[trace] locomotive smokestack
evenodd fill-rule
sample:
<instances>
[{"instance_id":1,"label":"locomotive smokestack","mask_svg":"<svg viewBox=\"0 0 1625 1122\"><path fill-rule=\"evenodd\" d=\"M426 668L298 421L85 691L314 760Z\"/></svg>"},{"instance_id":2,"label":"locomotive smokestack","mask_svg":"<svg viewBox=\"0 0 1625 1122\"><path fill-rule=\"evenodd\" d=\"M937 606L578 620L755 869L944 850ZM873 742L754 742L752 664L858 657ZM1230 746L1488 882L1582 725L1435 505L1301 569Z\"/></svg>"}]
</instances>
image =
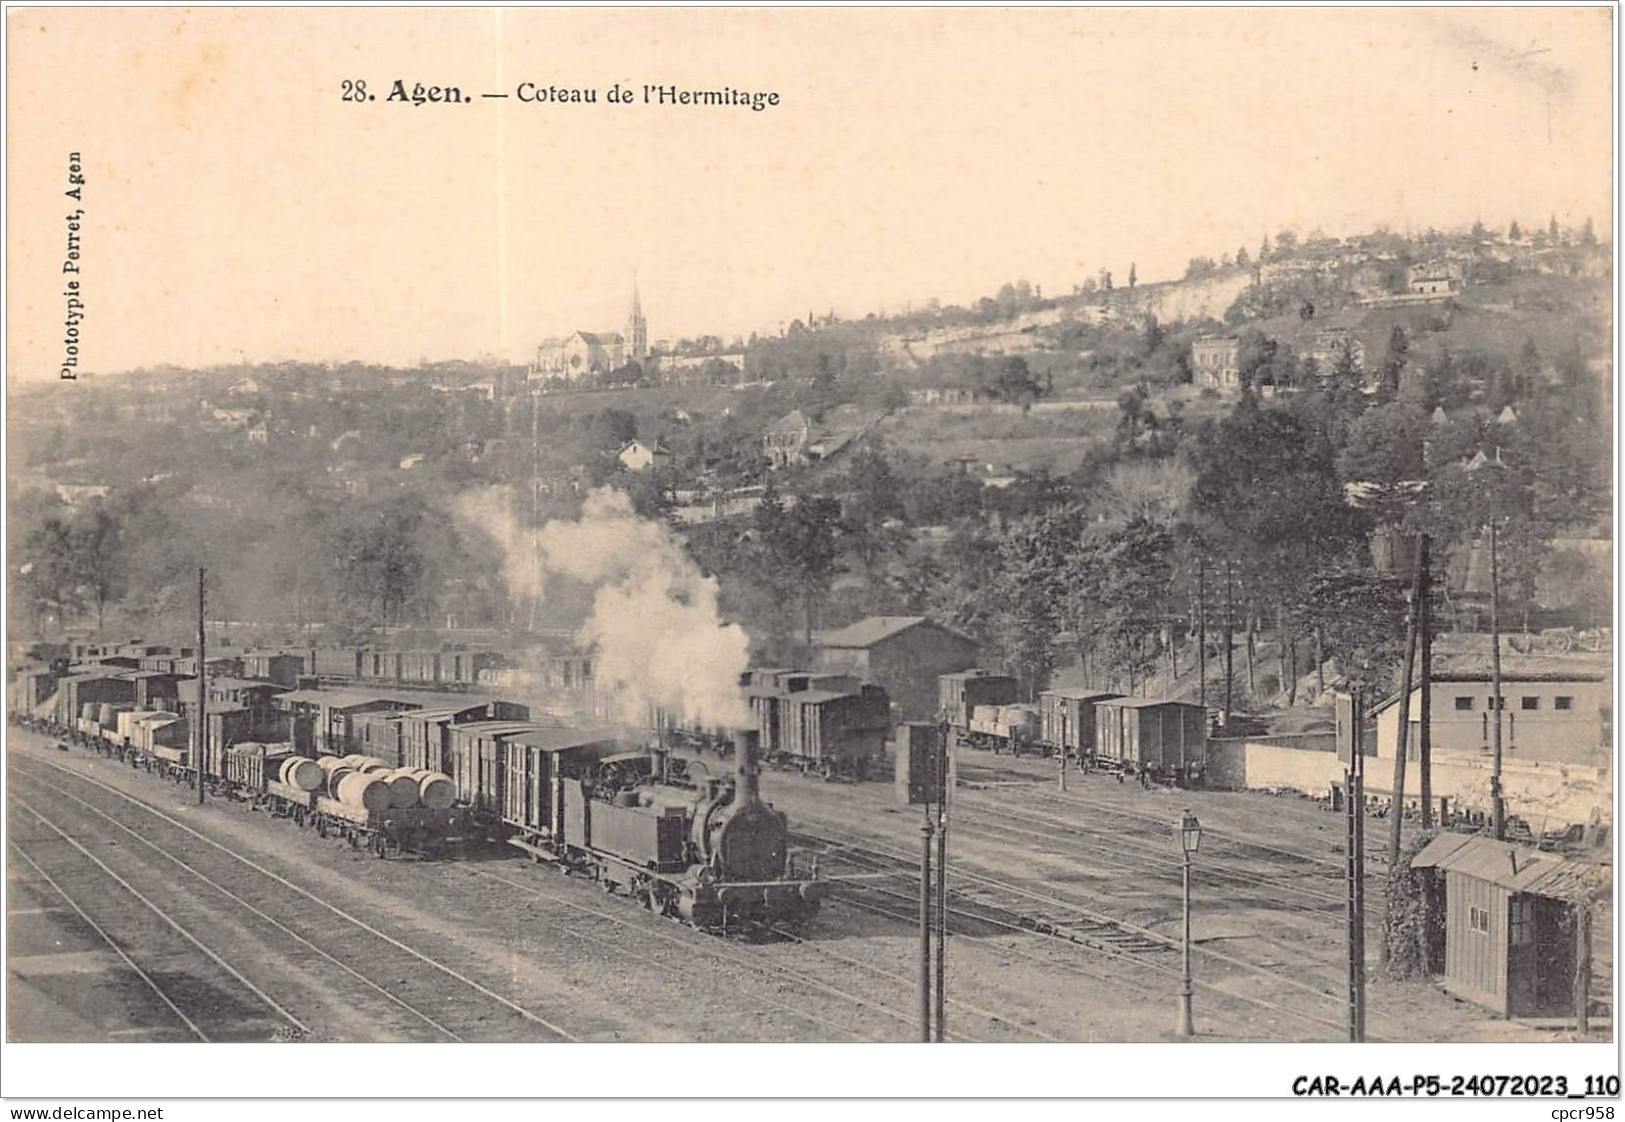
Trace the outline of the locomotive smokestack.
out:
<instances>
[{"instance_id":1,"label":"locomotive smokestack","mask_svg":"<svg viewBox=\"0 0 1625 1122\"><path fill-rule=\"evenodd\" d=\"M733 733L735 756L736 780L735 803L740 806L759 801L759 771L757 757L759 734L756 730L738 730Z\"/></svg>"}]
</instances>

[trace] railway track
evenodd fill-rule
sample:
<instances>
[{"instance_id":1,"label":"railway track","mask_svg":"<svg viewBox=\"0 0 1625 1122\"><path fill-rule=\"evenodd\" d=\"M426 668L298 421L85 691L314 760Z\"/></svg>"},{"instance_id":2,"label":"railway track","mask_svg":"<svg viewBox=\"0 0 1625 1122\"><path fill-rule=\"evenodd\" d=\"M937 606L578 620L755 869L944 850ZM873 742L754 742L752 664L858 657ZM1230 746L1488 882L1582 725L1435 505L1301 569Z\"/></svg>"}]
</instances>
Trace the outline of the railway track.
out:
<instances>
[{"instance_id":1,"label":"railway track","mask_svg":"<svg viewBox=\"0 0 1625 1122\"><path fill-rule=\"evenodd\" d=\"M965 923L983 922L1002 929L1035 933L1166 976L1179 976L1177 961L1182 944L1151 930L1104 914L1075 901L1060 898L960 866L951 869L948 879L956 902L949 910ZM917 879L916 859L864 838L833 832L820 826L821 833L800 832L792 836L820 852L820 860L845 860L866 871L888 871L907 884ZM1274 987L1291 991L1290 998L1300 1005L1307 999L1337 1009L1342 995L1268 967L1197 944L1192 952L1214 967L1223 966L1234 973L1267 980ZM1194 984L1206 993L1339 1033L1346 1031L1346 1022L1336 1017L1237 991L1205 980L1201 969ZM859 890L843 888L839 896L849 900L874 891L903 902L912 899L911 893L862 881Z\"/></svg>"},{"instance_id":2,"label":"railway track","mask_svg":"<svg viewBox=\"0 0 1625 1122\"><path fill-rule=\"evenodd\" d=\"M893 969L872 964L835 952L782 926L766 929L782 942L792 944L824 963L833 962L862 973L864 978L839 984L773 958L776 948L751 946L667 925L667 931L659 928L664 921L640 922L612 912L594 908L545 889L526 878L518 879L475 867L473 875L540 898L575 913L637 933L639 937L677 945L689 956L688 964L696 956L725 961L808 992L816 992L855 1008L872 1011L894 1024L904 1026L911 1032L917 1027L915 1008L881 999L870 992L854 992L855 988L874 984L878 980L911 996L917 980ZM980 1017L999 1030L991 1039L1016 1036L1053 1041L1059 1039L996 1012L957 999L952 1003L961 1011ZM963 1041L991 1038L957 1034L952 1038ZM855 1029L853 1034L860 1039L881 1039Z\"/></svg>"},{"instance_id":3,"label":"railway track","mask_svg":"<svg viewBox=\"0 0 1625 1122\"><path fill-rule=\"evenodd\" d=\"M1086 809L1089 814L1114 819L1140 827L1142 835L1166 838L1172 823L1166 819L1112 805L1097 796L1077 791L1060 792L1051 783L1035 782L1032 786L1021 788L1020 795L1024 804L1037 802L1074 809ZM1255 857L1264 860L1285 860L1296 867L1306 864L1322 867L1331 878L1341 878L1344 866L1342 856L1325 856L1236 836L1224 826L1203 823L1204 842L1210 838L1237 856ZM1386 876L1386 862L1377 848L1368 845L1368 876ZM1323 818L1300 815L1303 819L1319 822ZM1379 835L1379 831L1368 828L1368 838ZM1022 813L1026 814L1029 807L1024 805ZM1340 840L1335 847L1340 851Z\"/></svg>"},{"instance_id":4,"label":"railway track","mask_svg":"<svg viewBox=\"0 0 1625 1122\"><path fill-rule=\"evenodd\" d=\"M549 901L548 916L533 914L525 920L625 960L642 963L669 977L687 977L696 958L709 958L746 972L758 982L742 992L730 981L726 994L711 995L737 1006L739 997L792 1029L790 1038L824 1040L911 1039L917 1015L907 997L914 979L897 970L860 961L780 929L774 936L814 962L795 964L775 960L773 950L728 943L645 916L595 908L532 883L473 864L457 865L456 872L499 886L509 900L513 889ZM234 907L244 928L253 927L258 938L280 937L287 952L318 962L329 977L340 977L350 987L350 1004L394 1005L400 1022L392 1030L405 1039L464 1040L441 1000L411 1004L378 985L350 962L390 963L384 972L398 975L399 944L340 957L277 918L268 902L234 884L219 868L201 868L200 851L228 866L242 865L258 872L261 891L276 883L276 892L342 917L343 910L124 791L48 760L13 754L13 768L28 799L53 800L35 812L41 820L85 819L214 897L219 908ZM981 1039L1059 1039L997 1012L957 1001L959 1011L983 1030ZM288 1029L299 1035L312 1034L311 1015L290 1019ZM331 948L331 923L321 927L321 942ZM219 929L223 918L211 914L208 924ZM637 942L628 946L627 930L636 933ZM78 794L67 787L86 785ZM832 964L843 976L831 977Z\"/></svg>"},{"instance_id":5,"label":"railway track","mask_svg":"<svg viewBox=\"0 0 1625 1122\"><path fill-rule=\"evenodd\" d=\"M1132 838L1072 822L1023 812L1018 826L990 809L959 799L952 812L954 829L1023 838L1053 846L1070 848L1078 842L1087 843L1108 858L1117 859L1126 851L1132 851L1136 860L1177 881L1183 864L1180 859L1152 852ZM1293 906L1295 910L1310 913L1335 925L1342 923L1342 892L1300 884L1266 873L1224 867L1220 862L1207 862L1201 871L1205 880L1231 884L1241 889L1269 892L1271 901L1279 907L1282 892L1303 898L1304 903ZM1311 874L1340 889L1342 881ZM1154 843L1166 843L1167 837L1145 839Z\"/></svg>"},{"instance_id":6,"label":"railway track","mask_svg":"<svg viewBox=\"0 0 1625 1122\"><path fill-rule=\"evenodd\" d=\"M575 1040L579 1037L561 1024L505 996L472 975L470 965L450 963L396 938L342 907L142 800L87 775L30 757L24 766L12 755L13 775L23 779L24 792L13 791L13 804L57 834L85 860L96 865L194 947L259 998L302 1037L326 1033L328 1023L367 1025L369 1038L381 1034L406 1039ZM100 857L58 826L84 823L88 835L99 843ZM167 882L159 867L180 871L181 884ZM103 858L121 850L116 870Z\"/></svg>"}]
</instances>

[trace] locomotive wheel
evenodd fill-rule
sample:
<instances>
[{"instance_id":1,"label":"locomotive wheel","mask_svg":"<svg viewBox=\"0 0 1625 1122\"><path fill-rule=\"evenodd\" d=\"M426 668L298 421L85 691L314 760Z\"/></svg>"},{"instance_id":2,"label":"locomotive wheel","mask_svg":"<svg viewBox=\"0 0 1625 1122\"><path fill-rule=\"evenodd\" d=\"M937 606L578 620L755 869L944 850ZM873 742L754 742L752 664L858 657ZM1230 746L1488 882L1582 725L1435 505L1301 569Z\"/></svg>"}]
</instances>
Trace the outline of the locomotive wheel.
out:
<instances>
[{"instance_id":1,"label":"locomotive wheel","mask_svg":"<svg viewBox=\"0 0 1625 1122\"><path fill-rule=\"evenodd\" d=\"M328 829L326 819L318 817L316 823L316 829L318 836L325 839L328 835Z\"/></svg>"}]
</instances>

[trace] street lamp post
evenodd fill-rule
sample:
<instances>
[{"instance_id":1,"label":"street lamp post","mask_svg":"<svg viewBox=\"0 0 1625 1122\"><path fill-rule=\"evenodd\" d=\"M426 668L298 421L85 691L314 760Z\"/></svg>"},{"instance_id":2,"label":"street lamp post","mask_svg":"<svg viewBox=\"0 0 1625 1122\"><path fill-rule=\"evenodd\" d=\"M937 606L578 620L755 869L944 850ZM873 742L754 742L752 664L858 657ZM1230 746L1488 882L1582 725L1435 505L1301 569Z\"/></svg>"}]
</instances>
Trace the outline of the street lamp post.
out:
<instances>
[{"instance_id":1,"label":"street lamp post","mask_svg":"<svg viewBox=\"0 0 1625 1122\"><path fill-rule=\"evenodd\" d=\"M1180 840L1183 853L1183 962L1179 1017L1177 1035L1183 1039L1191 1039L1195 1034L1192 1008L1191 931L1191 871L1192 855L1198 850L1201 836L1201 827L1197 818L1187 809L1178 825Z\"/></svg>"}]
</instances>

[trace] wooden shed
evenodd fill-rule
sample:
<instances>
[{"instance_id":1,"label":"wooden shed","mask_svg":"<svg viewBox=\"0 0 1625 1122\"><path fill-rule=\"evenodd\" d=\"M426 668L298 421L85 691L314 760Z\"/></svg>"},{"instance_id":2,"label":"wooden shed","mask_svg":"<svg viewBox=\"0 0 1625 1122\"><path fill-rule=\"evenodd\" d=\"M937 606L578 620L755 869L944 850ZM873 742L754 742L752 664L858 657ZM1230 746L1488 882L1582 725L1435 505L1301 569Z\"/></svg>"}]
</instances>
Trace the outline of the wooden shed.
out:
<instances>
[{"instance_id":1,"label":"wooden shed","mask_svg":"<svg viewBox=\"0 0 1625 1122\"><path fill-rule=\"evenodd\" d=\"M1507 1017L1567 1017L1576 1009L1576 969L1589 954L1576 953L1584 942L1575 935L1575 914L1610 889L1607 869L1481 836L1444 833L1425 846L1411 861L1412 869L1434 868L1442 875L1445 891L1445 966L1442 982L1448 991Z\"/></svg>"}]
</instances>

